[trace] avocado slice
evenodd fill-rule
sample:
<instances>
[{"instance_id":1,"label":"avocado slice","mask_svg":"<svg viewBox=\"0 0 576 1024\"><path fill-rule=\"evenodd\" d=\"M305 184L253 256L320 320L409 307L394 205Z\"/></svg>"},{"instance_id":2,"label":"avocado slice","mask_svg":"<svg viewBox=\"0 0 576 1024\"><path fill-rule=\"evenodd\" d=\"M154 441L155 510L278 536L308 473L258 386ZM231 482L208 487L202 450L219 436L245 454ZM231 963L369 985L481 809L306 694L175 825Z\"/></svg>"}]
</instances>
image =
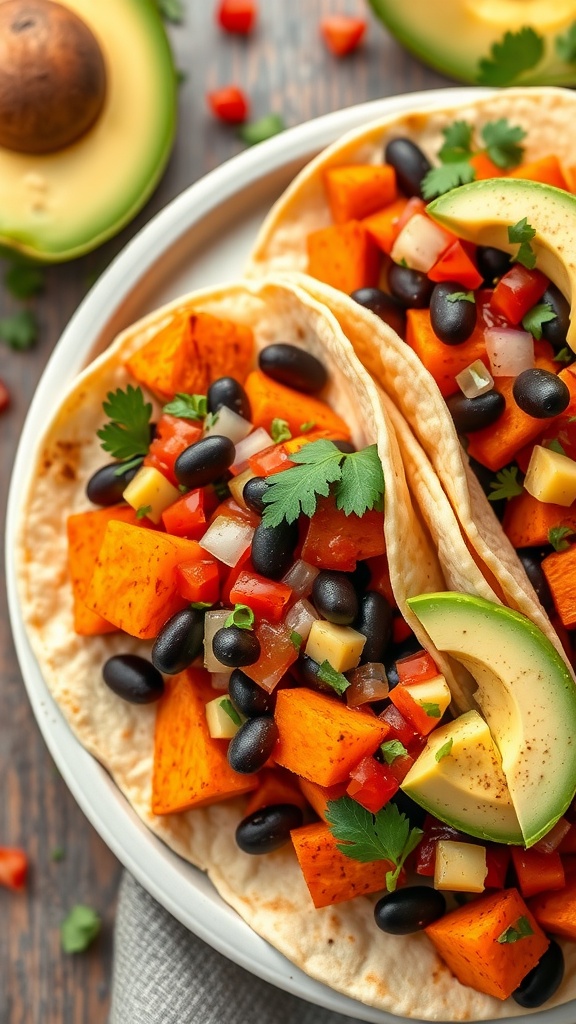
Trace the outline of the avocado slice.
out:
<instances>
[{"instance_id":1,"label":"avocado slice","mask_svg":"<svg viewBox=\"0 0 576 1024\"><path fill-rule=\"evenodd\" d=\"M571 306L570 326L566 340L572 349L576 351L576 249L574 245L574 235L576 231L576 196L560 189L528 180L503 178L482 180L459 187L441 196L428 205L427 211L433 219L460 237L478 244L494 246L514 255L518 252L519 245L508 240L508 227L515 225L524 218L537 233L529 243L536 256L536 267L556 284Z\"/></svg>"},{"instance_id":2,"label":"avocado slice","mask_svg":"<svg viewBox=\"0 0 576 1024\"><path fill-rule=\"evenodd\" d=\"M439 819L468 834L488 840L510 844L524 844L522 834L502 769L500 756L495 746L487 724L476 710L471 710L432 732L425 747L400 786L413 800Z\"/></svg>"},{"instance_id":3,"label":"avocado slice","mask_svg":"<svg viewBox=\"0 0 576 1024\"><path fill-rule=\"evenodd\" d=\"M576 64L561 58L570 54L570 48L563 49L561 39L566 35L574 21L574 6L572 0L477 0L445 0L434 7L432 17L429 0L368 0L375 14L406 48L425 63L443 73L466 82L498 86L507 85L571 85L576 83ZM505 33L517 33L527 29L529 33L512 42L513 55L506 49L492 52L493 44L502 44ZM480 62L485 60L490 62L488 69Z\"/></svg>"},{"instance_id":4,"label":"avocado slice","mask_svg":"<svg viewBox=\"0 0 576 1024\"><path fill-rule=\"evenodd\" d=\"M576 686L566 665L551 643L529 619L515 611L477 597L453 592L422 595L409 599L408 604L438 649L451 655L468 669L478 684L474 697L499 750L504 774L526 846L530 847L550 830L572 801L576 788Z\"/></svg>"},{"instance_id":5,"label":"avocado slice","mask_svg":"<svg viewBox=\"0 0 576 1024\"><path fill-rule=\"evenodd\" d=\"M152 193L162 174L171 149L176 126L176 76L169 43L156 5L150 0L115 0L108 2L89 0L64 0L66 6L85 22L100 45L106 69L107 85L103 108L92 127L76 141L56 151L39 155L0 148L0 245L46 263L70 260L100 245L130 221Z\"/></svg>"}]
</instances>

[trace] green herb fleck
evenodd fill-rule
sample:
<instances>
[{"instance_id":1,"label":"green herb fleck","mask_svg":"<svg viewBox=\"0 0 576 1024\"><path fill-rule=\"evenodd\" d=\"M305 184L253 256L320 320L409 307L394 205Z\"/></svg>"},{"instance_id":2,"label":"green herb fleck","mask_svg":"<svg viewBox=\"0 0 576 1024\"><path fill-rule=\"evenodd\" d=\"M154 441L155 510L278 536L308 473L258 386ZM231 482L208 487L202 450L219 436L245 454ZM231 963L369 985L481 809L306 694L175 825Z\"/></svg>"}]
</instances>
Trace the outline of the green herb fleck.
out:
<instances>
[{"instance_id":1,"label":"green herb fleck","mask_svg":"<svg viewBox=\"0 0 576 1024\"><path fill-rule=\"evenodd\" d=\"M303 642L303 638L301 634L297 631L293 630L290 635L291 642L296 650L299 651L301 647Z\"/></svg>"},{"instance_id":2,"label":"green herb fleck","mask_svg":"<svg viewBox=\"0 0 576 1024\"><path fill-rule=\"evenodd\" d=\"M446 296L447 301L453 303L459 301L464 301L469 302L475 304L475 297L473 291L457 291L451 293Z\"/></svg>"},{"instance_id":3,"label":"green herb fleck","mask_svg":"<svg viewBox=\"0 0 576 1024\"><path fill-rule=\"evenodd\" d=\"M555 551L560 552L568 549L570 545L566 538L574 535L574 530L567 526L560 526L552 527L548 532L548 542L554 547Z\"/></svg>"},{"instance_id":4,"label":"green herb fleck","mask_svg":"<svg viewBox=\"0 0 576 1024\"><path fill-rule=\"evenodd\" d=\"M481 132L482 138L486 145L486 153L493 163L502 169L510 169L517 166L522 160L524 150L520 144L527 134L521 126L512 126L506 117L496 121L486 123Z\"/></svg>"},{"instance_id":5,"label":"green herb fleck","mask_svg":"<svg viewBox=\"0 0 576 1024\"><path fill-rule=\"evenodd\" d=\"M206 413L204 421L204 430L206 431L213 428L217 424L219 416L219 411L214 413Z\"/></svg>"},{"instance_id":6,"label":"green herb fleck","mask_svg":"<svg viewBox=\"0 0 576 1024\"><path fill-rule=\"evenodd\" d=\"M553 361L566 364L571 363L574 359L574 352L567 347L563 347L553 356Z\"/></svg>"},{"instance_id":7,"label":"green herb fleck","mask_svg":"<svg viewBox=\"0 0 576 1024\"><path fill-rule=\"evenodd\" d=\"M537 67L544 54L544 38L532 28L524 26L516 32L506 31L502 39L493 43L489 56L480 59L477 80L478 84L493 86L506 86L515 82L523 73Z\"/></svg>"},{"instance_id":8,"label":"green herb fleck","mask_svg":"<svg viewBox=\"0 0 576 1024\"><path fill-rule=\"evenodd\" d=\"M171 401L163 407L163 412L183 419L200 420L204 419L207 414L207 399L204 395L177 393Z\"/></svg>"},{"instance_id":9,"label":"green herb fleck","mask_svg":"<svg viewBox=\"0 0 576 1024\"><path fill-rule=\"evenodd\" d=\"M275 418L271 420L270 434L275 444L277 444L291 439L292 435L287 421L280 418Z\"/></svg>"},{"instance_id":10,"label":"green herb fleck","mask_svg":"<svg viewBox=\"0 0 576 1024\"><path fill-rule=\"evenodd\" d=\"M398 262L398 265L404 267L404 268L408 268L408 264L406 259L404 258L406 257L402 257Z\"/></svg>"},{"instance_id":11,"label":"green herb fleck","mask_svg":"<svg viewBox=\"0 0 576 1024\"><path fill-rule=\"evenodd\" d=\"M399 757L407 755L407 750L403 744L398 740L392 740L381 744L380 748L387 764L391 764Z\"/></svg>"},{"instance_id":12,"label":"green herb fleck","mask_svg":"<svg viewBox=\"0 0 576 1024\"><path fill-rule=\"evenodd\" d=\"M125 460L143 456L148 452L150 437L149 425L152 412L152 403L146 403L141 389L128 385L126 391L119 389L115 392L109 392L103 406L104 412L111 420L96 433L101 441L101 447L118 459Z\"/></svg>"},{"instance_id":13,"label":"green herb fleck","mask_svg":"<svg viewBox=\"0 0 576 1024\"><path fill-rule=\"evenodd\" d=\"M236 604L234 609L224 622L225 627L235 626L241 629L252 630L255 619L254 613L251 608L244 604Z\"/></svg>"},{"instance_id":14,"label":"green herb fleck","mask_svg":"<svg viewBox=\"0 0 576 1024\"><path fill-rule=\"evenodd\" d=\"M522 320L522 325L525 331L531 333L536 340L540 340L542 336L542 325L547 322L556 319L556 314L549 303L542 303L535 306L525 314Z\"/></svg>"},{"instance_id":15,"label":"green herb fleck","mask_svg":"<svg viewBox=\"0 0 576 1024\"><path fill-rule=\"evenodd\" d=\"M452 750L453 744L453 738L451 737L435 752L435 761L440 762L444 758L450 755Z\"/></svg>"},{"instance_id":16,"label":"green herb fleck","mask_svg":"<svg viewBox=\"0 0 576 1024\"><path fill-rule=\"evenodd\" d=\"M225 697L220 700L220 706L225 713L232 721L237 726L241 726L242 720L240 716L229 698Z\"/></svg>"},{"instance_id":17,"label":"green herb fleck","mask_svg":"<svg viewBox=\"0 0 576 1024\"><path fill-rule=\"evenodd\" d=\"M510 925L496 940L499 944L512 943L535 934L527 917L523 915L516 920L513 925Z\"/></svg>"},{"instance_id":18,"label":"green herb fleck","mask_svg":"<svg viewBox=\"0 0 576 1024\"><path fill-rule=\"evenodd\" d=\"M441 718L441 712L439 704L435 702L427 702L423 701L419 702L420 706L425 712L428 717L437 718Z\"/></svg>"},{"instance_id":19,"label":"green herb fleck","mask_svg":"<svg viewBox=\"0 0 576 1024\"><path fill-rule=\"evenodd\" d=\"M20 300L26 300L38 294L44 290L45 284L45 278L44 271L37 267L26 264L14 263L7 271L4 278L4 282L8 291L16 298Z\"/></svg>"},{"instance_id":20,"label":"green herb fleck","mask_svg":"<svg viewBox=\"0 0 576 1024\"><path fill-rule=\"evenodd\" d=\"M333 835L338 840L337 847L344 855L364 863L379 860L390 860L395 866L395 870L389 870L386 875L387 890L391 892L395 890L399 875L406 858L418 844L423 833L421 829L411 828L409 820L393 803L389 803L375 815L371 813L349 797L345 796L335 801L329 801L327 807L327 820Z\"/></svg>"},{"instance_id":21,"label":"green herb fleck","mask_svg":"<svg viewBox=\"0 0 576 1024\"><path fill-rule=\"evenodd\" d=\"M576 63L576 21L570 25L565 35L558 35L555 40L555 45L556 51L561 60L568 64L572 64Z\"/></svg>"},{"instance_id":22,"label":"green herb fleck","mask_svg":"<svg viewBox=\"0 0 576 1024\"><path fill-rule=\"evenodd\" d=\"M175 72L177 86L180 87L188 80L188 73L181 68L177 68Z\"/></svg>"},{"instance_id":23,"label":"green herb fleck","mask_svg":"<svg viewBox=\"0 0 576 1024\"><path fill-rule=\"evenodd\" d=\"M66 850L62 847L55 847L51 852L50 856L52 861L56 863L60 862L64 860L66 856Z\"/></svg>"},{"instance_id":24,"label":"green herb fleck","mask_svg":"<svg viewBox=\"0 0 576 1024\"><path fill-rule=\"evenodd\" d=\"M23 309L0 320L0 340L13 349L19 351L24 351L33 347L38 339L38 323L35 315L31 310Z\"/></svg>"},{"instance_id":25,"label":"green herb fleck","mask_svg":"<svg viewBox=\"0 0 576 1024\"><path fill-rule=\"evenodd\" d=\"M190 605L191 608L202 611L206 610L213 607L213 603L209 602L192 602Z\"/></svg>"},{"instance_id":26,"label":"green herb fleck","mask_svg":"<svg viewBox=\"0 0 576 1024\"><path fill-rule=\"evenodd\" d=\"M303 434L310 432L316 425L315 421L308 421L301 424L300 427L300 432Z\"/></svg>"},{"instance_id":27,"label":"green herb fleck","mask_svg":"<svg viewBox=\"0 0 576 1024\"><path fill-rule=\"evenodd\" d=\"M182 0L156 0L156 4L161 15L166 21L176 24L180 24L184 19L184 6Z\"/></svg>"},{"instance_id":28,"label":"green herb fleck","mask_svg":"<svg viewBox=\"0 0 576 1024\"><path fill-rule=\"evenodd\" d=\"M138 468L142 464L143 460L143 456L138 456L130 460L122 462L115 470L114 473L115 476L121 476L125 474L129 471L134 468Z\"/></svg>"},{"instance_id":29,"label":"green herb fleck","mask_svg":"<svg viewBox=\"0 0 576 1024\"><path fill-rule=\"evenodd\" d=\"M490 486L492 493L488 495L488 501L494 501L515 497L523 493L523 487L521 482L517 480L518 470L518 466L510 466L503 469L497 473L496 480L491 482Z\"/></svg>"},{"instance_id":30,"label":"green herb fleck","mask_svg":"<svg viewBox=\"0 0 576 1024\"><path fill-rule=\"evenodd\" d=\"M557 454L566 455L566 452L558 437L546 442L544 446L549 450L556 452Z\"/></svg>"},{"instance_id":31,"label":"green herb fleck","mask_svg":"<svg viewBox=\"0 0 576 1024\"><path fill-rule=\"evenodd\" d=\"M472 156L472 127L468 122L462 121L456 121L443 130L444 143L439 151L438 156L442 163L456 163L467 160Z\"/></svg>"},{"instance_id":32,"label":"green herb fleck","mask_svg":"<svg viewBox=\"0 0 576 1024\"><path fill-rule=\"evenodd\" d=\"M64 952L71 953L83 952L89 947L100 931L101 923L99 915L90 907L83 905L75 905L61 925L61 944Z\"/></svg>"},{"instance_id":33,"label":"green herb fleck","mask_svg":"<svg viewBox=\"0 0 576 1024\"><path fill-rule=\"evenodd\" d=\"M530 240L536 235L536 230L526 222L528 218L524 217L516 224L507 228L508 238L511 243L520 243L518 252L512 261L518 262L528 269L533 269L536 264L536 255L530 244Z\"/></svg>"},{"instance_id":34,"label":"green herb fleck","mask_svg":"<svg viewBox=\"0 0 576 1024\"><path fill-rule=\"evenodd\" d=\"M433 167L425 176L422 183L422 194L424 199L430 200L447 192L459 186L472 182L475 178L475 170L467 160L443 164L438 167Z\"/></svg>"},{"instance_id":35,"label":"green herb fleck","mask_svg":"<svg viewBox=\"0 0 576 1024\"><path fill-rule=\"evenodd\" d=\"M240 138L248 145L255 145L281 132L285 129L285 124L281 115L273 113L263 117L256 121L242 126L238 132Z\"/></svg>"},{"instance_id":36,"label":"green herb fleck","mask_svg":"<svg viewBox=\"0 0 576 1024\"><path fill-rule=\"evenodd\" d=\"M317 675L318 679L329 685L341 696L350 685L349 681L344 675L333 668L329 661L325 660L320 664Z\"/></svg>"},{"instance_id":37,"label":"green herb fleck","mask_svg":"<svg viewBox=\"0 0 576 1024\"><path fill-rule=\"evenodd\" d=\"M137 509L136 514L136 518L140 520L146 517L152 510L152 505L147 505L145 506L141 506Z\"/></svg>"}]
</instances>

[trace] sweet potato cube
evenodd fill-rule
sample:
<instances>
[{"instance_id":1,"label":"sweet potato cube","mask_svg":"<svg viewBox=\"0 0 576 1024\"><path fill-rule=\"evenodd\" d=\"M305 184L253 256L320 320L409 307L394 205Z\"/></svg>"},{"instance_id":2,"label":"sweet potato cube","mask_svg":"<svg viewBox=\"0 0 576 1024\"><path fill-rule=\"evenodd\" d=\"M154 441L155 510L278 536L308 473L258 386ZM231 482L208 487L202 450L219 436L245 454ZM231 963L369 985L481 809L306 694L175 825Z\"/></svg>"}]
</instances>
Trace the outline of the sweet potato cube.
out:
<instances>
[{"instance_id":1,"label":"sweet potato cube","mask_svg":"<svg viewBox=\"0 0 576 1024\"><path fill-rule=\"evenodd\" d=\"M135 510L127 505L116 505L71 515L67 521L68 547L68 567L73 591L74 613L74 629L77 634L86 636L99 635L117 630L117 626L87 607L85 601L96 562L108 523L113 520L135 525L139 525Z\"/></svg>"},{"instance_id":2,"label":"sweet potato cube","mask_svg":"<svg viewBox=\"0 0 576 1024\"><path fill-rule=\"evenodd\" d=\"M392 166L385 164L378 165L352 165L327 168L324 174L324 184L334 224L342 224L353 219L360 220L396 200L396 173Z\"/></svg>"},{"instance_id":3,"label":"sweet potato cube","mask_svg":"<svg viewBox=\"0 0 576 1024\"><path fill-rule=\"evenodd\" d=\"M171 814L191 808L204 806L256 789L259 781L255 775L241 775L233 771L226 758L227 742L211 738L209 733L205 711L206 704L218 694L211 686L209 674L201 669L190 669L167 680L165 693L158 704L155 729L152 792L152 811L156 814Z\"/></svg>"},{"instance_id":4,"label":"sweet potato cube","mask_svg":"<svg viewBox=\"0 0 576 1024\"><path fill-rule=\"evenodd\" d=\"M307 238L308 256L308 273L313 277L349 294L360 288L378 285L380 254L378 248L366 229L359 221L352 220L343 224L333 225L310 233Z\"/></svg>"},{"instance_id":5,"label":"sweet potato cube","mask_svg":"<svg viewBox=\"0 0 576 1024\"><path fill-rule=\"evenodd\" d=\"M360 895L377 892L386 888L386 873L394 866L388 861L378 861L363 863L347 856L339 851L336 841L327 823L315 823L291 831L291 837L298 860L315 907L320 908L346 901Z\"/></svg>"},{"instance_id":6,"label":"sweet potato cube","mask_svg":"<svg viewBox=\"0 0 576 1024\"><path fill-rule=\"evenodd\" d=\"M281 804L292 804L306 810L306 799L298 784L298 780L290 773L278 767L264 769L258 773L258 787L252 794L243 813L247 816L264 807Z\"/></svg>"},{"instance_id":7,"label":"sweet potato cube","mask_svg":"<svg viewBox=\"0 0 576 1024\"><path fill-rule=\"evenodd\" d=\"M302 792L308 802L320 818L326 821L327 809L327 805L329 801L336 800L342 797L346 794L346 781L330 787L323 787L314 782L300 777L298 781Z\"/></svg>"},{"instance_id":8,"label":"sweet potato cube","mask_svg":"<svg viewBox=\"0 0 576 1024\"><path fill-rule=\"evenodd\" d=\"M425 367L434 378L442 394L446 398L460 391L455 377L469 365L480 358L488 368L484 334L484 330L477 327L466 341L458 345L447 345L439 339L432 328L429 309L408 309L407 314L406 342L415 352Z\"/></svg>"},{"instance_id":9,"label":"sweet potato cube","mask_svg":"<svg viewBox=\"0 0 576 1024\"><path fill-rule=\"evenodd\" d=\"M509 997L529 971L534 967L549 945L549 941L516 889L508 889L478 899L447 914L426 928L426 933L440 955L460 982L477 990L504 1000ZM498 941L509 928L518 927L519 920L525 918L533 932L513 942Z\"/></svg>"},{"instance_id":10,"label":"sweet potato cube","mask_svg":"<svg viewBox=\"0 0 576 1024\"><path fill-rule=\"evenodd\" d=\"M280 739L273 754L276 761L294 773L326 787L342 782L347 779L351 771L363 757L374 753L389 731L388 725L370 713L351 709L332 697L302 687L295 689L283 689L278 692L275 717Z\"/></svg>"},{"instance_id":11,"label":"sweet potato cube","mask_svg":"<svg viewBox=\"0 0 576 1024\"><path fill-rule=\"evenodd\" d=\"M129 634L144 639L155 638L162 625L176 612L184 608L187 602L179 593L176 568L180 563L198 558L203 553L196 542L172 536L139 526L111 521L107 527L86 597L87 606Z\"/></svg>"},{"instance_id":12,"label":"sweet potato cube","mask_svg":"<svg viewBox=\"0 0 576 1024\"><path fill-rule=\"evenodd\" d=\"M569 877L561 890L556 890L540 893L529 900L529 907L539 925L548 932L576 942L576 877Z\"/></svg>"},{"instance_id":13,"label":"sweet potato cube","mask_svg":"<svg viewBox=\"0 0 576 1024\"><path fill-rule=\"evenodd\" d=\"M576 503L569 507L540 501L524 490L523 493L509 500L506 505L502 526L512 545L517 548L545 545L549 543L548 535L551 528L565 525L576 532Z\"/></svg>"},{"instance_id":14,"label":"sweet potato cube","mask_svg":"<svg viewBox=\"0 0 576 1024\"><path fill-rule=\"evenodd\" d=\"M566 550L552 553L543 560L541 565L552 594L556 608L563 624L568 629L576 628L576 587L574 582L576 578L576 546L572 545Z\"/></svg>"},{"instance_id":15,"label":"sweet potato cube","mask_svg":"<svg viewBox=\"0 0 576 1024\"><path fill-rule=\"evenodd\" d=\"M252 412L252 421L255 427L261 427L270 432L272 421L281 413L293 435L301 434L301 424L314 423L316 430L328 430L340 439L348 440L350 436L349 426L324 402L313 396L303 394L269 378L259 370L253 370L246 379L245 389L249 399Z\"/></svg>"}]
</instances>

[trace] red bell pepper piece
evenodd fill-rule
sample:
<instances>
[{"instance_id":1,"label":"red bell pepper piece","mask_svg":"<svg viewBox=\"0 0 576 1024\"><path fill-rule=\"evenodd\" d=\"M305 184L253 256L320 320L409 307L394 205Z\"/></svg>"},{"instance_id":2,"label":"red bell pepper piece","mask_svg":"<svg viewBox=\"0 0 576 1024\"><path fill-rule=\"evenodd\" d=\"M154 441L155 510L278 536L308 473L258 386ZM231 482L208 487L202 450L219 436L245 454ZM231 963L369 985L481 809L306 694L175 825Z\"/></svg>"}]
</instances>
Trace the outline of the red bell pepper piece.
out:
<instances>
[{"instance_id":1,"label":"red bell pepper piece","mask_svg":"<svg viewBox=\"0 0 576 1024\"><path fill-rule=\"evenodd\" d=\"M217 561L207 554L202 558L196 561L183 562L176 567L177 589L181 596L192 603L199 603L214 604L219 600L220 586L220 576Z\"/></svg>"},{"instance_id":2,"label":"red bell pepper piece","mask_svg":"<svg viewBox=\"0 0 576 1024\"><path fill-rule=\"evenodd\" d=\"M412 629L404 619L400 613L394 616L392 626L393 642L397 644L401 643L413 635Z\"/></svg>"},{"instance_id":3,"label":"red bell pepper piece","mask_svg":"<svg viewBox=\"0 0 576 1024\"><path fill-rule=\"evenodd\" d=\"M217 20L219 25L224 31L235 34L248 34L253 30L257 15L257 6L254 0L221 0L217 12Z\"/></svg>"},{"instance_id":4,"label":"red bell pepper piece","mask_svg":"<svg viewBox=\"0 0 576 1024\"><path fill-rule=\"evenodd\" d=\"M410 685L420 682L424 682L434 678L439 674L438 669L434 661L427 652L421 651L396 661L396 666L398 674L399 682L405 685Z\"/></svg>"},{"instance_id":5,"label":"red bell pepper piece","mask_svg":"<svg viewBox=\"0 0 576 1024\"><path fill-rule=\"evenodd\" d=\"M370 756L363 758L350 774L351 780L347 787L346 793L371 813L377 813L391 798L399 790L399 784L389 770L390 766L383 765Z\"/></svg>"},{"instance_id":6,"label":"red bell pepper piece","mask_svg":"<svg viewBox=\"0 0 576 1024\"><path fill-rule=\"evenodd\" d=\"M254 569L251 562L251 548L249 547L240 558L236 566L232 567L226 574L222 582L221 591L221 600L224 605L230 605L230 593L240 575L243 571L254 573Z\"/></svg>"},{"instance_id":7,"label":"red bell pepper piece","mask_svg":"<svg viewBox=\"0 0 576 1024\"><path fill-rule=\"evenodd\" d=\"M10 395L8 389L2 380L0 380L0 413L4 411L8 406L10 402Z\"/></svg>"},{"instance_id":8,"label":"red bell pepper piece","mask_svg":"<svg viewBox=\"0 0 576 1024\"><path fill-rule=\"evenodd\" d=\"M337 509L333 497L320 499L315 513L309 524L301 555L302 559L312 565L322 569L332 569L351 572L355 569L357 561L383 554L385 549L383 518L383 513L374 510L366 512L362 517L352 514L346 516L344 512Z\"/></svg>"},{"instance_id":9,"label":"red bell pepper piece","mask_svg":"<svg viewBox=\"0 0 576 1024\"><path fill-rule=\"evenodd\" d=\"M286 606L292 595L292 589L284 583L274 581L257 574L242 570L238 576L229 594L230 604L244 604L251 608L254 613L258 618L262 617L272 622L278 622L282 617Z\"/></svg>"},{"instance_id":10,"label":"red bell pepper piece","mask_svg":"<svg viewBox=\"0 0 576 1024\"><path fill-rule=\"evenodd\" d=\"M210 109L219 120L232 124L242 123L249 117L249 103L245 94L238 86L228 85L208 93L206 98Z\"/></svg>"},{"instance_id":11,"label":"red bell pepper piece","mask_svg":"<svg viewBox=\"0 0 576 1024\"><path fill-rule=\"evenodd\" d=\"M265 477L279 472L292 467L296 464L291 460L284 444L276 444L250 457L248 461L250 468L255 475Z\"/></svg>"},{"instance_id":12,"label":"red bell pepper piece","mask_svg":"<svg viewBox=\"0 0 576 1024\"><path fill-rule=\"evenodd\" d=\"M159 419L156 429L156 436L152 442L148 452L143 461L144 465L154 467L165 476L175 486L179 485L174 473L174 464L179 455L188 447L200 439L202 435L202 428L190 421L167 414L163 414Z\"/></svg>"},{"instance_id":13,"label":"red bell pepper piece","mask_svg":"<svg viewBox=\"0 0 576 1024\"><path fill-rule=\"evenodd\" d=\"M0 847L0 884L9 888L15 891L23 891L25 887L26 883L28 867L28 859L26 854L23 850L18 848Z\"/></svg>"},{"instance_id":14,"label":"red bell pepper piece","mask_svg":"<svg viewBox=\"0 0 576 1024\"><path fill-rule=\"evenodd\" d=\"M366 20L342 14L335 14L324 18L320 22L320 30L327 47L337 57L345 56L357 48L363 37L366 29Z\"/></svg>"},{"instance_id":15,"label":"red bell pepper piece","mask_svg":"<svg viewBox=\"0 0 576 1024\"><path fill-rule=\"evenodd\" d=\"M408 753L397 756L387 767L391 775L395 778L399 785L401 784L415 762L415 757Z\"/></svg>"},{"instance_id":16,"label":"red bell pepper piece","mask_svg":"<svg viewBox=\"0 0 576 1024\"><path fill-rule=\"evenodd\" d=\"M549 284L548 279L539 270L530 270L516 262L495 286L491 301L491 308L505 317L513 325L518 325L525 315L541 298Z\"/></svg>"},{"instance_id":17,"label":"red bell pepper piece","mask_svg":"<svg viewBox=\"0 0 576 1024\"><path fill-rule=\"evenodd\" d=\"M209 520L210 524L219 516L223 516L243 523L247 523L254 528L261 522L261 517L249 509L240 505L232 498L228 498L217 506L212 513Z\"/></svg>"},{"instance_id":18,"label":"red bell pepper piece","mask_svg":"<svg viewBox=\"0 0 576 1024\"><path fill-rule=\"evenodd\" d=\"M562 889L565 885L565 874L560 854L556 852L545 854L532 849L526 850L520 847L512 847L511 851L512 859L520 890L524 899L544 891Z\"/></svg>"},{"instance_id":19,"label":"red bell pepper piece","mask_svg":"<svg viewBox=\"0 0 576 1024\"><path fill-rule=\"evenodd\" d=\"M501 845L487 845L486 850L486 858L487 872L484 884L486 889L493 888L498 889L502 889L506 887L506 878L511 856L509 847Z\"/></svg>"},{"instance_id":20,"label":"red bell pepper piece","mask_svg":"<svg viewBox=\"0 0 576 1024\"><path fill-rule=\"evenodd\" d=\"M162 513L162 520L167 533L177 536L197 540L205 533L207 524L204 509L205 494L203 489L194 489L171 505Z\"/></svg>"},{"instance_id":21,"label":"red bell pepper piece","mask_svg":"<svg viewBox=\"0 0 576 1024\"><path fill-rule=\"evenodd\" d=\"M406 749L413 747L421 738L412 725L403 715L394 704L391 704L378 716L390 726L390 732L387 741L396 739L400 741Z\"/></svg>"},{"instance_id":22,"label":"red bell pepper piece","mask_svg":"<svg viewBox=\"0 0 576 1024\"><path fill-rule=\"evenodd\" d=\"M390 698L392 702L410 722L421 736L427 736L440 722L442 718L428 715L422 706L417 702L403 685L399 684L390 691Z\"/></svg>"},{"instance_id":23,"label":"red bell pepper piece","mask_svg":"<svg viewBox=\"0 0 576 1024\"><path fill-rule=\"evenodd\" d=\"M461 284L463 288L475 290L481 285L483 280L482 276L464 249L461 242L456 240L444 253L428 273L428 277L434 282L455 281Z\"/></svg>"}]
</instances>

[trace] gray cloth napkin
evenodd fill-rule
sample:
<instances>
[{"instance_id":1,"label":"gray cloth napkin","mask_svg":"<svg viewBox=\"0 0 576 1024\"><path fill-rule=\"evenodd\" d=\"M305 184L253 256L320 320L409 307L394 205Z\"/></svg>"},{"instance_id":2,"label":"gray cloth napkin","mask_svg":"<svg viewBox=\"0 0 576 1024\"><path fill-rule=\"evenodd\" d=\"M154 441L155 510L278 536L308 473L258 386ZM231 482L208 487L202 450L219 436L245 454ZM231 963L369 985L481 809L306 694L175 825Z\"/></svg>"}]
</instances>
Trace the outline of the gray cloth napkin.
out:
<instances>
[{"instance_id":1,"label":"gray cloth napkin","mask_svg":"<svg viewBox=\"0 0 576 1024\"><path fill-rule=\"evenodd\" d=\"M316 1007L284 992L244 971L190 933L151 897L129 874L125 873L121 884L116 923L112 1006L109 1024L264 1024L356 1024L351 1018Z\"/></svg>"}]
</instances>

